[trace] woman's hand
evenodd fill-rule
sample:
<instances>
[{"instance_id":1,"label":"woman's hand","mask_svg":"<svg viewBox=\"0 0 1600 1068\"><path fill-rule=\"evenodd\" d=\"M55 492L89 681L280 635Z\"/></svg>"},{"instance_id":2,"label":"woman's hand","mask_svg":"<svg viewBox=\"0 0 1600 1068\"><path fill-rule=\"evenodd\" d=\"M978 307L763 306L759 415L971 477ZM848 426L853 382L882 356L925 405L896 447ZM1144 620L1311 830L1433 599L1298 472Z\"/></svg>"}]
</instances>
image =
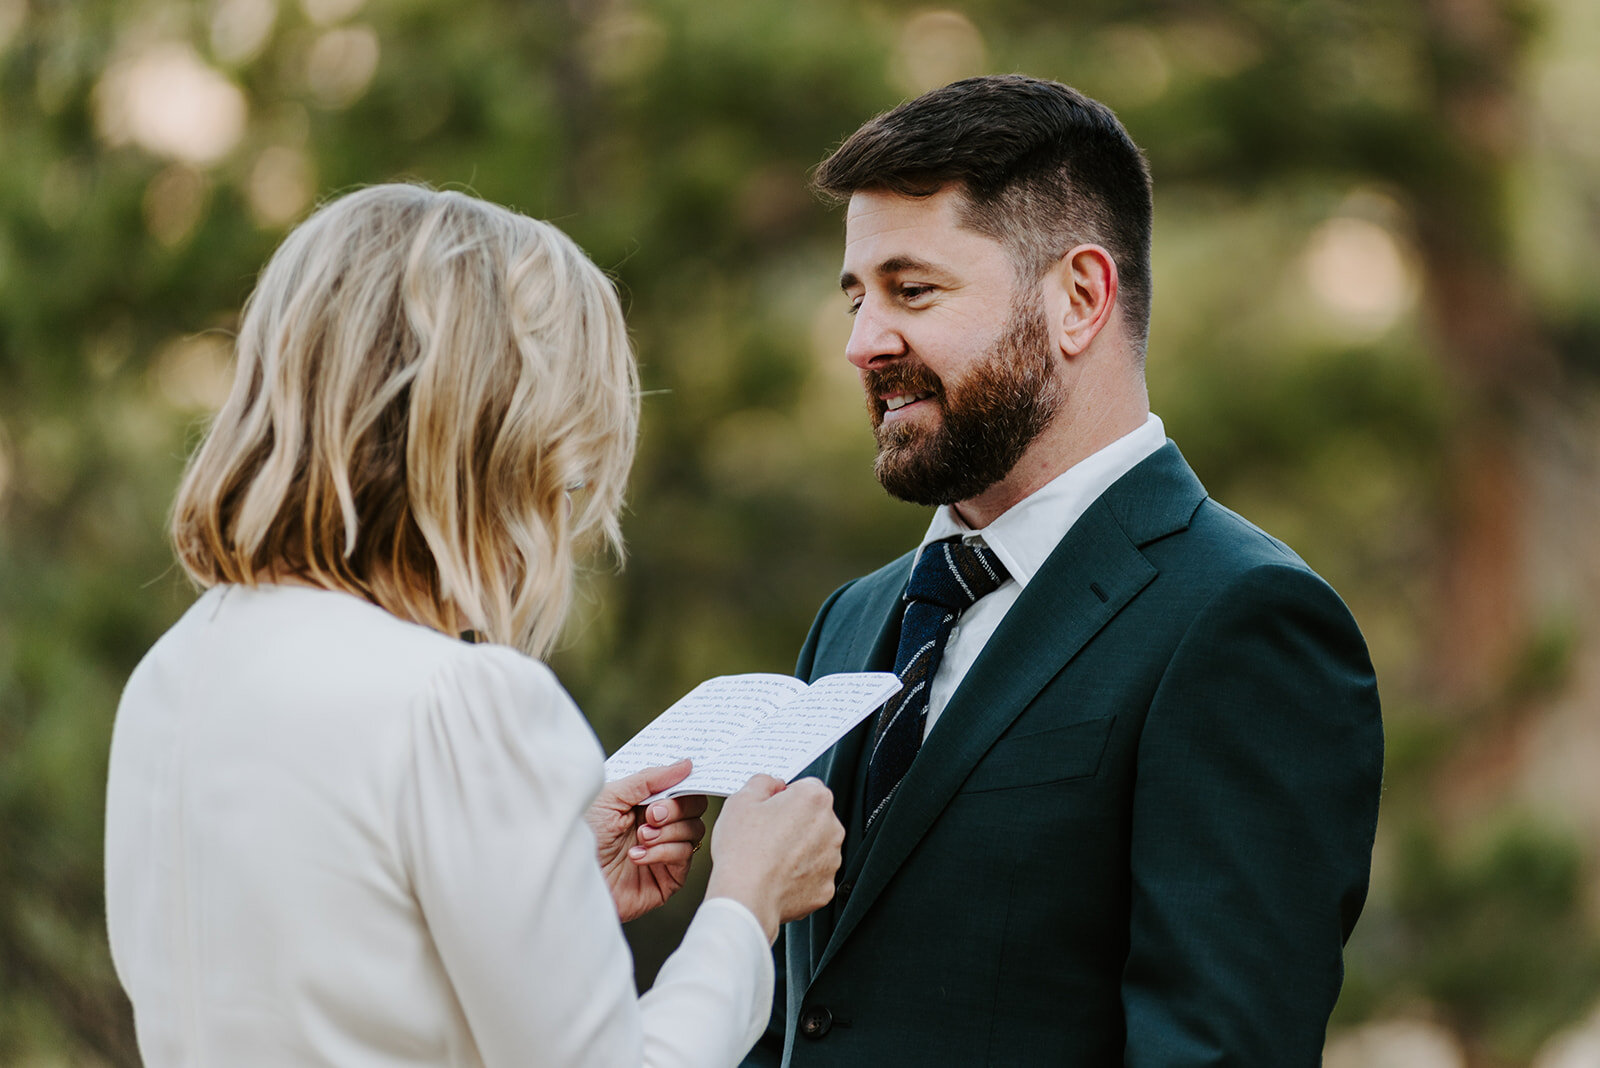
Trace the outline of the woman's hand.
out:
<instances>
[{"instance_id":1,"label":"woman's hand","mask_svg":"<svg viewBox=\"0 0 1600 1068\"><path fill-rule=\"evenodd\" d=\"M714 866L706 897L727 896L747 906L766 930L769 941L774 940L780 925L809 913L832 900L835 874L840 865L844 831L832 808L832 794L820 780L805 777L786 787L779 779L758 774L726 802L718 819L712 845Z\"/></svg>"},{"instance_id":2,"label":"woman's hand","mask_svg":"<svg viewBox=\"0 0 1600 1068\"><path fill-rule=\"evenodd\" d=\"M701 819L708 805L704 795L686 795L641 806L643 799L679 783L691 772L691 763L685 759L672 765L649 769L607 784L584 815L596 838L599 864L615 902L620 922L627 922L665 903L685 882L692 856L707 831Z\"/></svg>"}]
</instances>

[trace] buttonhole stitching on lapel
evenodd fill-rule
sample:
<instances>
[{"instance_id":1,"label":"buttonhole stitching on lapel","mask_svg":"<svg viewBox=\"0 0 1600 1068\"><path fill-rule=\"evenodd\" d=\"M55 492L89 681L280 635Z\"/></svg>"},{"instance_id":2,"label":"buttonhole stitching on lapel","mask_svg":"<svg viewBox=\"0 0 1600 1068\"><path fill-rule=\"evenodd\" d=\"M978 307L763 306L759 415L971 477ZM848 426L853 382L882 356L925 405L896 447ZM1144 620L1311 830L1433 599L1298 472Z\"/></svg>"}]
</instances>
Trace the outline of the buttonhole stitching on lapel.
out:
<instances>
[{"instance_id":1,"label":"buttonhole stitching on lapel","mask_svg":"<svg viewBox=\"0 0 1600 1068\"><path fill-rule=\"evenodd\" d=\"M1108 596L1097 583L1091 583L1090 587L1091 591L1095 594L1102 603L1108 602Z\"/></svg>"}]
</instances>

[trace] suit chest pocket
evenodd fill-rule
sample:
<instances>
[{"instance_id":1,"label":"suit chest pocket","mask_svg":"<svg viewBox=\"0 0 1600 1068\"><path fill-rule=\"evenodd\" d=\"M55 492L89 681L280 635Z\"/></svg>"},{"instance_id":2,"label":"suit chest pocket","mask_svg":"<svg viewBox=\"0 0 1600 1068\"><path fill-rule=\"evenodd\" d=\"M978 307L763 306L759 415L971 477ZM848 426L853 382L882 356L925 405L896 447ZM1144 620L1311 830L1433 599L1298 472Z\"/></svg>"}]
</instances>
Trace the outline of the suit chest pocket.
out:
<instances>
[{"instance_id":1,"label":"suit chest pocket","mask_svg":"<svg viewBox=\"0 0 1600 1068\"><path fill-rule=\"evenodd\" d=\"M1093 776L1097 773L1115 716L1107 716L1013 736L1009 735L997 741L963 784L961 793L976 793L1034 786Z\"/></svg>"}]
</instances>

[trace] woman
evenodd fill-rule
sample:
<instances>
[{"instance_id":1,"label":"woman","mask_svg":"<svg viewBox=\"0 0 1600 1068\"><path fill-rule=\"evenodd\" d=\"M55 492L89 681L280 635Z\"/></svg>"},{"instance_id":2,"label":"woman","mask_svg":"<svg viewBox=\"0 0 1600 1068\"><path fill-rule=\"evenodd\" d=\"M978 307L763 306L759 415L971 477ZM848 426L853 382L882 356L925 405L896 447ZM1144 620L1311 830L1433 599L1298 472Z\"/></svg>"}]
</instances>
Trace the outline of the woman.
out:
<instances>
[{"instance_id":1,"label":"woman","mask_svg":"<svg viewBox=\"0 0 1600 1068\"><path fill-rule=\"evenodd\" d=\"M335 200L296 229L269 262L245 310L234 389L185 474L171 524L179 560L206 592L138 665L119 707L109 774L106 854L108 925L116 969L132 1000L146 1065L711 1065L736 1063L767 1021L773 980L770 946L779 924L828 901L842 834L821 783L757 779L727 802L716 832L708 898L651 992L637 999L619 922L660 903L683 881L705 801L653 803L646 821L632 806L687 773L687 765L646 772L601 791L602 754L587 724L538 655L547 649L566 611L576 546L595 533L613 543L637 422L635 371L615 293L603 274L557 229L457 193L384 185Z\"/></svg>"}]
</instances>

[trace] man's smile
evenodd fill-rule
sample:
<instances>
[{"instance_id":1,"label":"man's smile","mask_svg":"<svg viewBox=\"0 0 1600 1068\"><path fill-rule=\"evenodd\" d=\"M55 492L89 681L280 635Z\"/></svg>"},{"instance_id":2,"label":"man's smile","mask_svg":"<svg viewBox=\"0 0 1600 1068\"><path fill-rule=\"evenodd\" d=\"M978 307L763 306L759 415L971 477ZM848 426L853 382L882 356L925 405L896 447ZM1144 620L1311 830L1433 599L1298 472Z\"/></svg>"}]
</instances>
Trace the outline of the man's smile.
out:
<instances>
[{"instance_id":1,"label":"man's smile","mask_svg":"<svg viewBox=\"0 0 1600 1068\"><path fill-rule=\"evenodd\" d=\"M881 398L886 412L894 412L918 401L930 399L935 395L930 391L894 394Z\"/></svg>"}]
</instances>

